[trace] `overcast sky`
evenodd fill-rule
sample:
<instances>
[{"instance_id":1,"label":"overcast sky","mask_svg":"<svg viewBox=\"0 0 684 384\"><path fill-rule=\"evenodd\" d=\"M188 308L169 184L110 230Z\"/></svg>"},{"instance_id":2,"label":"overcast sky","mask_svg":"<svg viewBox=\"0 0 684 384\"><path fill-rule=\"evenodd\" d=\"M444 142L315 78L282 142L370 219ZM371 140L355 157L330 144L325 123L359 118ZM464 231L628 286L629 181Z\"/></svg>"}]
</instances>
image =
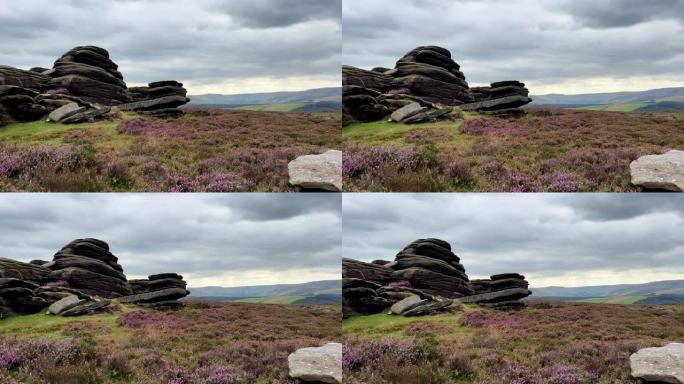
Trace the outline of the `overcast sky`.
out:
<instances>
[{"instance_id":1,"label":"overcast sky","mask_svg":"<svg viewBox=\"0 0 684 384\"><path fill-rule=\"evenodd\" d=\"M345 194L343 198L343 256L366 261L377 259L390 260L406 245L417 238L436 237L449 241L471 278L485 278L495 273L516 272L525 274L533 287L552 286L577 286L634 283L684 278L684 198L680 195L658 194Z\"/></svg>"},{"instance_id":2,"label":"overcast sky","mask_svg":"<svg viewBox=\"0 0 684 384\"><path fill-rule=\"evenodd\" d=\"M77 0L22 0L18 1L3 1L0 10L0 63L25 69L38 66L51 68L54 61L71 47L82 45L98 45L108 50L113 61L117 63L128 85L143 85L152 81L171 79L182 81L191 94L216 93L228 94L296 90L340 85L341 41L341 0L115 0L99 1Z\"/></svg>"},{"instance_id":3,"label":"overcast sky","mask_svg":"<svg viewBox=\"0 0 684 384\"><path fill-rule=\"evenodd\" d=\"M150 274L164 272L182 273L191 288L211 285L236 286L292 283L341 278L341 199L339 194L254 194L3 194L0 198L0 256L28 262L33 259L51 260L56 251L73 239L93 236L109 243L110 249L118 258L128 278L144 278Z\"/></svg>"},{"instance_id":4,"label":"overcast sky","mask_svg":"<svg viewBox=\"0 0 684 384\"><path fill-rule=\"evenodd\" d=\"M449 49L471 85L485 85L494 81L514 79L524 81L533 94L560 93L568 94L643 90L684 85L684 0L518 0L514 1L502 0L343 0L343 63L369 69L376 66L393 67L397 59L417 45L440 45Z\"/></svg>"}]
</instances>

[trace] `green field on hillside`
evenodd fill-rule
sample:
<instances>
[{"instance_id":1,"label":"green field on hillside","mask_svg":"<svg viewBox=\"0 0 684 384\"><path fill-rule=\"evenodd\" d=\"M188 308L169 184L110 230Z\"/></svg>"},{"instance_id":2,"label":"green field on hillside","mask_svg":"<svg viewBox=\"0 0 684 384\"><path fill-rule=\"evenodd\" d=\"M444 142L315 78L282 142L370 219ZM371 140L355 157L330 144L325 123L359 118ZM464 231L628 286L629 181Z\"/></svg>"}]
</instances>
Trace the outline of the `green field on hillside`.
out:
<instances>
[{"instance_id":1,"label":"green field on hillside","mask_svg":"<svg viewBox=\"0 0 684 384\"><path fill-rule=\"evenodd\" d=\"M260 297L244 298L233 301L237 302L259 303L262 304L291 304L306 297L304 296L291 295L293 296L274 296Z\"/></svg>"},{"instance_id":2,"label":"green field on hillside","mask_svg":"<svg viewBox=\"0 0 684 384\"><path fill-rule=\"evenodd\" d=\"M282 103L280 104L261 104L238 106L229 109L249 110L254 111L263 111L286 112L290 112L302 107L306 105L305 103Z\"/></svg>"},{"instance_id":3,"label":"green field on hillside","mask_svg":"<svg viewBox=\"0 0 684 384\"><path fill-rule=\"evenodd\" d=\"M585 106L576 108L577 109L587 110L604 111L629 112L635 111L640 108L644 107L648 105L647 103L619 103L617 104L602 104Z\"/></svg>"},{"instance_id":4,"label":"green field on hillside","mask_svg":"<svg viewBox=\"0 0 684 384\"><path fill-rule=\"evenodd\" d=\"M616 296L600 297L577 300L577 302L595 303L610 304L633 304L639 301L643 300L647 298L647 296L632 295L634 296Z\"/></svg>"}]
</instances>

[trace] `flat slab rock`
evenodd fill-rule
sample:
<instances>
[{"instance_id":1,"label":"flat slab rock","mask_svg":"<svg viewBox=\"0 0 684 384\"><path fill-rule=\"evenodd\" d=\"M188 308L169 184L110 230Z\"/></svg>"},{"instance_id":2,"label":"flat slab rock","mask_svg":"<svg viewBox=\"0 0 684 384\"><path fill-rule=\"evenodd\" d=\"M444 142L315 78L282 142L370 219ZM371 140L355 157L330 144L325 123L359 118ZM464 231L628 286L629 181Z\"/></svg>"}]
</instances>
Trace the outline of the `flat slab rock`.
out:
<instances>
[{"instance_id":1,"label":"flat slab rock","mask_svg":"<svg viewBox=\"0 0 684 384\"><path fill-rule=\"evenodd\" d=\"M309 155L301 156L292 161L288 165L289 177L289 181L291 185L305 189L311 189L335 192L341 192L342 188L342 152L338 150L331 150L319 155Z\"/></svg>"},{"instance_id":2,"label":"flat slab rock","mask_svg":"<svg viewBox=\"0 0 684 384\"><path fill-rule=\"evenodd\" d=\"M303 348L296 351L288 356L289 374L291 378L300 380L306 382L315 382L335 384L342 384L342 345L339 343L329 343L321 347L313 347Z\"/></svg>"},{"instance_id":3,"label":"flat slab rock","mask_svg":"<svg viewBox=\"0 0 684 384\"><path fill-rule=\"evenodd\" d=\"M651 155L643 156L634 161L630 164L631 180L632 184L641 187L649 189L661 189L676 192L680 192L684 191L684 151L676 150L672 150L662 155Z\"/></svg>"},{"instance_id":4,"label":"flat slab rock","mask_svg":"<svg viewBox=\"0 0 684 384\"><path fill-rule=\"evenodd\" d=\"M684 382L684 344L678 343L671 343L663 347L646 348L638 351L630 356L631 373L634 378L638 378L648 382L656 382L680 384Z\"/></svg>"}]
</instances>

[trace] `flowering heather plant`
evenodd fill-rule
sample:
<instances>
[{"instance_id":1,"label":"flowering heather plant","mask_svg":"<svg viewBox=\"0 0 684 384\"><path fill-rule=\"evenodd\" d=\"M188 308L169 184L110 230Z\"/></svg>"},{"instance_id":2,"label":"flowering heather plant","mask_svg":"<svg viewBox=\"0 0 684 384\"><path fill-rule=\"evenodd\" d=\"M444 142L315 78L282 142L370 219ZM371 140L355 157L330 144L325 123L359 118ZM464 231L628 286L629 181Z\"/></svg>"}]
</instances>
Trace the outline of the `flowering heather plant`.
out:
<instances>
[{"instance_id":1,"label":"flowering heather plant","mask_svg":"<svg viewBox=\"0 0 684 384\"><path fill-rule=\"evenodd\" d=\"M525 310L513 312L488 310L460 313L452 321L464 328L455 330L443 327L445 319L425 319L407 324L398 324L388 328L386 324L364 323L364 328L348 328L343 358L345 377L351 382L379 383L383 382L412 383L456 382L462 383L575 384L600 384L605 383L636 384L630 373L629 356L641 348L660 345L684 338L684 306L605 305L601 304L530 302ZM388 359L376 358L374 353L378 348L378 335L392 339L381 343L404 345L419 342L423 333L414 331L429 327L423 323L431 323L430 333L436 344L429 348L429 359L421 357L410 360L411 364L401 364L393 354ZM403 381L397 376L401 375L417 379ZM393 339L395 331L401 331L401 339ZM428 378L422 378L425 371L432 373Z\"/></svg>"},{"instance_id":2,"label":"flowering heather plant","mask_svg":"<svg viewBox=\"0 0 684 384\"><path fill-rule=\"evenodd\" d=\"M341 146L340 115L333 113L294 113L222 110L209 111L188 109L186 115L178 119L136 118L120 121L88 123L58 132L37 132L29 136L19 134L7 135L0 146L0 190L53 191L131 191L176 192L290 191L295 188L288 184L288 163L299 156L324 152ZM34 142L50 142L52 146L36 146Z\"/></svg>"},{"instance_id":3,"label":"flowering heather plant","mask_svg":"<svg viewBox=\"0 0 684 384\"><path fill-rule=\"evenodd\" d=\"M513 120L493 118L479 118L463 121L459 129L460 134L448 138L424 137L426 130L418 129L397 133L393 131L385 133L388 141L400 143L396 147L377 139L383 137L382 126L367 133L367 138L360 132L349 135L345 147L344 181L346 191L434 191L550 192L637 191L631 184L629 164L639 156L662 153L670 149L684 147L684 113L630 113L568 110L540 111L531 110L526 117ZM415 162L415 166L383 167L376 171L368 171L365 166L374 150L420 152L424 144L432 144L435 150L428 162ZM430 131L449 132L449 123L440 123L439 127L431 126Z\"/></svg>"}]
</instances>

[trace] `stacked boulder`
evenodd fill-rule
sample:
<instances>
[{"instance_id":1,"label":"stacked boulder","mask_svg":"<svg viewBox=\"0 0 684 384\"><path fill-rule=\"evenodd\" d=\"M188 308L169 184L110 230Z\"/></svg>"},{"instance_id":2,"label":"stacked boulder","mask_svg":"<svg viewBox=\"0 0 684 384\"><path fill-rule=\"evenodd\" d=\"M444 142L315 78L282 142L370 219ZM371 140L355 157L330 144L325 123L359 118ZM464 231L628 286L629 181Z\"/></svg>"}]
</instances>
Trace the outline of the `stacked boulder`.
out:
<instances>
[{"instance_id":1,"label":"stacked boulder","mask_svg":"<svg viewBox=\"0 0 684 384\"><path fill-rule=\"evenodd\" d=\"M186 96L188 91L182 86L184 84L171 80L149 83L147 87L133 87L129 88L129 93L132 99L132 103L123 104L118 107L122 110L130 110L145 114L161 117L177 117L183 114L182 110L177 108L191 101Z\"/></svg>"},{"instance_id":2,"label":"stacked boulder","mask_svg":"<svg viewBox=\"0 0 684 384\"><path fill-rule=\"evenodd\" d=\"M397 254L394 262L385 266L394 270L392 277L394 281L403 281L410 287L415 288L430 295L448 298L456 298L469 295L473 293L467 276L458 256L453 253L449 243L439 239L429 238L427 239L419 239L406 246L402 251Z\"/></svg>"},{"instance_id":3,"label":"stacked boulder","mask_svg":"<svg viewBox=\"0 0 684 384\"><path fill-rule=\"evenodd\" d=\"M107 50L94 46L79 46L70 50L56 60L52 69L37 67L32 68L28 71L6 66L0 66L0 126L15 122L36 121L49 114L49 121L61 123L80 123L112 118L111 106L126 106L124 109L154 116L178 116L183 113L178 107L190 101L186 96L187 92L181 83L174 81L151 82L148 87L136 87L128 89L116 64L110 58Z\"/></svg>"},{"instance_id":4,"label":"stacked boulder","mask_svg":"<svg viewBox=\"0 0 684 384\"><path fill-rule=\"evenodd\" d=\"M188 295L187 285L182 276L174 273L152 274L148 279L128 281L118 260L110 251L107 243L101 240L90 238L73 240L57 252L52 261L32 260L30 264L0 257L0 318L10 315L36 313L47 307L50 314L64 316L74 316L85 315L109 310L112 299L125 303L132 303L156 309L174 309L183 305L177 300Z\"/></svg>"},{"instance_id":5,"label":"stacked boulder","mask_svg":"<svg viewBox=\"0 0 684 384\"><path fill-rule=\"evenodd\" d=\"M424 46L415 48L403 56L396 64L396 68L384 73L393 77L392 84L392 89L399 90L408 90L410 94L415 95L426 101L452 106L458 105L472 101L473 99L468 90L469 86L465 79L465 75L460 70L460 66L451 57L451 52L445 48L434 46Z\"/></svg>"},{"instance_id":6,"label":"stacked boulder","mask_svg":"<svg viewBox=\"0 0 684 384\"><path fill-rule=\"evenodd\" d=\"M122 75L118 70L118 66L110 59L108 51L102 48L93 46L79 46L68 51L55 62L53 69L42 73L52 78L47 89L52 93L64 93L76 96L86 101L108 106L129 102L131 99Z\"/></svg>"},{"instance_id":7,"label":"stacked boulder","mask_svg":"<svg viewBox=\"0 0 684 384\"><path fill-rule=\"evenodd\" d=\"M52 271L48 276L48 281L57 282L63 286L75 289L87 294L104 298L113 298L130 295L132 291L123 272L123 268L118 263L118 258L111 253L106 242L90 238L74 240L66 245L54 255L53 261L42 266Z\"/></svg>"},{"instance_id":8,"label":"stacked boulder","mask_svg":"<svg viewBox=\"0 0 684 384\"><path fill-rule=\"evenodd\" d=\"M525 84L518 81L503 81L492 83L490 87L477 87L471 89L475 102L459 106L463 110L473 110L502 117L519 117L526 113L519 108L533 101L529 97L529 90L525 88Z\"/></svg>"},{"instance_id":9,"label":"stacked boulder","mask_svg":"<svg viewBox=\"0 0 684 384\"><path fill-rule=\"evenodd\" d=\"M410 51L398 60L394 69L378 67L370 71L343 65L343 124L376 121L396 112L391 121L409 124L430 122L450 118L454 106L467 110L479 111L498 116L519 116L524 113L520 107L531 102L524 84L517 81L492 82L491 87L470 88L458 63L452 59L451 52L443 47L433 46L421 46Z\"/></svg>"},{"instance_id":10,"label":"stacked boulder","mask_svg":"<svg viewBox=\"0 0 684 384\"><path fill-rule=\"evenodd\" d=\"M476 294L459 299L463 302L482 304L494 308L503 310L516 309L520 309L525 307L525 302L519 301L533 293L528 289L529 285L524 276L516 273L506 273L504 274L492 275L490 279L474 280L471 283Z\"/></svg>"},{"instance_id":11,"label":"stacked boulder","mask_svg":"<svg viewBox=\"0 0 684 384\"><path fill-rule=\"evenodd\" d=\"M458 257L451 250L449 243L438 239L418 239L408 245L398 254L393 262L377 260L372 263L366 263L350 259L343 259L343 315L347 317L352 315L377 313L391 307L391 313L406 316L415 316L449 311L453 303L452 299L472 294L465 271Z\"/></svg>"},{"instance_id":12,"label":"stacked boulder","mask_svg":"<svg viewBox=\"0 0 684 384\"><path fill-rule=\"evenodd\" d=\"M163 273L161 274L150 275L147 279L130 280L129 283L133 293L132 295L118 298L118 301L125 303L134 303L146 307L157 309L176 309L183 305L178 300L188 295L190 292L186 290L187 285L182 276L174 273Z\"/></svg>"},{"instance_id":13,"label":"stacked boulder","mask_svg":"<svg viewBox=\"0 0 684 384\"><path fill-rule=\"evenodd\" d=\"M514 273L509 273L491 276L491 279L470 281L458 256L454 254L449 243L443 240L432 238L414 240L397 254L394 261L377 260L369 263L343 258L343 316L364 315L378 313L390 308L388 313L405 316L416 316L453 311L456 307L455 300L465 303L475 303L498 309L518 309L526 306L520 300L531 294L524 276Z\"/></svg>"}]
</instances>

